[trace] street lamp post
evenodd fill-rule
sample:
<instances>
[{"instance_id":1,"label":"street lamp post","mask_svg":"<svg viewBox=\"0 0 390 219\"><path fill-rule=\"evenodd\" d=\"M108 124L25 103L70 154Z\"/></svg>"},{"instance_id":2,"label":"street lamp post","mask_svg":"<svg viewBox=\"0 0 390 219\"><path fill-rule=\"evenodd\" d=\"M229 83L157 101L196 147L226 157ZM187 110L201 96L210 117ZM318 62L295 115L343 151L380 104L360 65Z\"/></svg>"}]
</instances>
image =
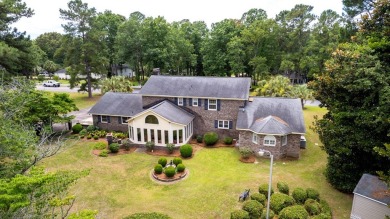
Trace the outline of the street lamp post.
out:
<instances>
[{"instance_id":1,"label":"street lamp post","mask_svg":"<svg viewBox=\"0 0 390 219\"><path fill-rule=\"evenodd\" d=\"M271 152L267 150L261 149L260 149L258 153L260 156L264 156L266 154L264 153L269 153L271 159L270 164L270 171L269 178L268 193L267 204L267 208L266 219L269 219L270 200L271 193L272 179L273 160L273 156Z\"/></svg>"}]
</instances>

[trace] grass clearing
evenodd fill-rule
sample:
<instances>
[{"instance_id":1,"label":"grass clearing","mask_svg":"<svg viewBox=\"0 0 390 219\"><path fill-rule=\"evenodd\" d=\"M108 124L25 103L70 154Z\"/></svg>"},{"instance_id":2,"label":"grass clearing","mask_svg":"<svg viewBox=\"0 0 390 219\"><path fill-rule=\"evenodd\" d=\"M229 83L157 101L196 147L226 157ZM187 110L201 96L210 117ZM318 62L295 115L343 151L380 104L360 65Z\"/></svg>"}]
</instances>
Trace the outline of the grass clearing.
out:
<instances>
[{"instance_id":1,"label":"grass clearing","mask_svg":"<svg viewBox=\"0 0 390 219\"><path fill-rule=\"evenodd\" d=\"M39 165L45 166L49 171L62 170L74 170L91 169L90 175L79 180L70 191L77 196L75 205L72 210L77 211L81 209L98 209L100 218L120 218L138 212L150 212L154 211L164 213L174 218L229 218L231 211L242 208L242 203L238 201L238 196L246 189L251 189L251 194L258 191L258 186L263 183L267 183L269 178L269 160L258 158L259 164L246 164L239 161L240 154L236 148L204 148L198 151L192 159L182 161L189 170L189 177L182 181L171 185L161 185L150 180L150 173L160 157L157 157L142 153L134 153L104 158L92 155L94 142L81 141L54 156L43 160ZM338 192L327 183L323 174L326 164L326 153L321 149L318 137L311 129L307 128L307 148L301 151L301 158L297 160L278 160L274 161L273 178L273 186L276 192L276 182L281 181L287 182L291 191L297 187L307 188L311 187L316 189L320 192L320 196L329 202L334 214L334 218L349 218L350 211L352 204L352 196ZM306 127L312 125L314 115L322 116L327 111L318 107L312 107L308 106L304 111Z\"/></svg>"}]
</instances>

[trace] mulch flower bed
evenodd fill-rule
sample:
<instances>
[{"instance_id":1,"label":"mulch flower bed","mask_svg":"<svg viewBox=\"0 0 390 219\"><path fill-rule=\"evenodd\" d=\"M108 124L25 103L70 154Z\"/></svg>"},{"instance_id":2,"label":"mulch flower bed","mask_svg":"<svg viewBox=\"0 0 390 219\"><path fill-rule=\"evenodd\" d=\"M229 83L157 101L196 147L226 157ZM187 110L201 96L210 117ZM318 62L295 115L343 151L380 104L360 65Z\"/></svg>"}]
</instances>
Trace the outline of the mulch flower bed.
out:
<instances>
[{"instance_id":1,"label":"mulch flower bed","mask_svg":"<svg viewBox=\"0 0 390 219\"><path fill-rule=\"evenodd\" d=\"M256 159L255 155L252 155L247 158L240 157L240 161L244 163L253 163L257 160Z\"/></svg>"},{"instance_id":2,"label":"mulch flower bed","mask_svg":"<svg viewBox=\"0 0 390 219\"><path fill-rule=\"evenodd\" d=\"M185 178L188 174L188 170L186 168L185 171L184 171L180 173L179 172L177 173L172 177L167 177L164 173L158 174L154 173L154 170L152 170L152 177L156 180L160 181L161 182L172 182L181 180Z\"/></svg>"}]
</instances>

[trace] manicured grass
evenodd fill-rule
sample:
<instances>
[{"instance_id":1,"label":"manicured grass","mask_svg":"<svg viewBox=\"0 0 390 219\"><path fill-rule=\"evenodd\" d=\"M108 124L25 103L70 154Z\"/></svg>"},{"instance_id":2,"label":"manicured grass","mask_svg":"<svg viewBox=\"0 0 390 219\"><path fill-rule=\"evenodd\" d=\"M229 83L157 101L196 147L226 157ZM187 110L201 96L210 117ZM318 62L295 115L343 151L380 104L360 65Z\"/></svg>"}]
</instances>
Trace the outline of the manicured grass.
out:
<instances>
[{"instance_id":1,"label":"manicured grass","mask_svg":"<svg viewBox=\"0 0 390 219\"><path fill-rule=\"evenodd\" d=\"M50 171L69 169L74 170L91 169L90 175L79 180L70 192L78 196L73 211L84 209L97 209L101 218L120 218L138 212L161 212L169 215L173 218L229 218L231 211L241 208L242 203L238 201L238 196L246 189L251 189L251 193L256 192L259 184L267 183L269 178L269 160L260 158L258 164L246 164L239 161L240 156L236 148L204 148L196 152L194 157L183 162L190 172L189 177L183 181L170 185L162 185L150 180L150 174L159 157L156 157L142 153L134 153L103 158L92 155L93 142L81 141L53 157L44 160L39 164L45 166ZM352 201L352 197L337 191L328 184L323 174L326 163L326 154L320 147L318 137L311 129L307 128L307 147L302 151L300 160L278 160L274 162L273 177L273 184L275 191L277 181L284 181L288 183L291 191L297 187L307 188L311 187L319 190L321 197L330 203L334 213L334 218L349 218ZM307 127L312 125L314 115L322 116L326 111L317 107L307 107L304 112Z\"/></svg>"},{"instance_id":2,"label":"manicured grass","mask_svg":"<svg viewBox=\"0 0 390 219\"><path fill-rule=\"evenodd\" d=\"M98 101L99 101L102 95L101 94L93 93L92 98L88 98L88 93L86 92L82 92L84 93L68 93L70 96L75 102L76 106L80 109L82 109L93 106Z\"/></svg>"}]
</instances>

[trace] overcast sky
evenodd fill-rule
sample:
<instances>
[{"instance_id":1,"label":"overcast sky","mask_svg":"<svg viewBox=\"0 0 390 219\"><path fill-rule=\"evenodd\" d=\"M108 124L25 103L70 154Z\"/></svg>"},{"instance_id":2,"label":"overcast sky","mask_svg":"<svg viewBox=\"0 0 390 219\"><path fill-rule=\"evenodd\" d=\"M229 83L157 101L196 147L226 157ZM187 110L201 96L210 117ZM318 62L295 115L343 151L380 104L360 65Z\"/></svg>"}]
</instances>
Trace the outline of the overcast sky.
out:
<instances>
[{"instance_id":1,"label":"overcast sky","mask_svg":"<svg viewBox=\"0 0 390 219\"><path fill-rule=\"evenodd\" d=\"M342 11L342 0L229 0L225 1L209 0L114 0L83 0L84 3L88 3L89 8L95 7L98 13L106 10L110 10L114 13L120 14L128 18L131 12L139 11L145 15L154 17L163 16L168 22L179 21L183 19L189 19L191 22L201 20L206 22L209 26L226 18L230 18L239 19L243 13L247 12L250 8L260 8L266 11L269 18L274 18L276 14L283 10L290 10L297 4L304 4L314 6L313 13L319 15L323 10L332 9L341 15ZM70 0L24 0L28 6L34 10L35 14L32 18L23 18L14 25L21 31L25 31L34 39L41 34L48 32L55 32L64 33L61 24L67 23L60 18L59 9L68 9L67 4Z\"/></svg>"}]
</instances>

